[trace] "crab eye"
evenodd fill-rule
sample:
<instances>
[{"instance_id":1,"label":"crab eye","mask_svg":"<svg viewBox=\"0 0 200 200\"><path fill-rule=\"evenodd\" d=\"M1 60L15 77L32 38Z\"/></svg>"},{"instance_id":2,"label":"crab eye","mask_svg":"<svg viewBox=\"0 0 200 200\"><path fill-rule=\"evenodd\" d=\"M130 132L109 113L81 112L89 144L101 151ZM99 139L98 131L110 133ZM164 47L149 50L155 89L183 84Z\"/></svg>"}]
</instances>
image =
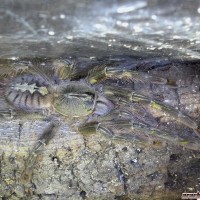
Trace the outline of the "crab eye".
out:
<instances>
[{"instance_id":1,"label":"crab eye","mask_svg":"<svg viewBox=\"0 0 200 200\"><path fill-rule=\"evenodd\" d=\"M92 89L86 85L82 84L78 83L80 84L71 84L66 86L62 88L58 96L56 97L55 98L54 103L54 107L57 112L65 116L77 117L84 116L85 116L93 112L95 104L95 98L96 95L93 89Z\"/></svg>"}]
</instances>

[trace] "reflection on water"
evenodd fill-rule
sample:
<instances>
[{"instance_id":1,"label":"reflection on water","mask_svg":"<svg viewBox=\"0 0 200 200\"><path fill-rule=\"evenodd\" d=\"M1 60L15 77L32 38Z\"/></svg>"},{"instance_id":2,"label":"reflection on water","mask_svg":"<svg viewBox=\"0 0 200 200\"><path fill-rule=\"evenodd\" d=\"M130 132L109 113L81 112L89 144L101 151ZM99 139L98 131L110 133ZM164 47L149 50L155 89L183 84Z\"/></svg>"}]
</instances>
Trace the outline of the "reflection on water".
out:
<instances>
[{"instance_id":1,"label":"reflection on water","mask_svg":"<svg viewBox=\"0 0 200 200\"><path fill-rule=\"evenodd\" d=\"M91 56L100 55L104 52L109 52L109 54L121 54L122 50L124 54L135 54L139 53L146 57L157 56L164 56L181 59L188 58L199 59L199 20L200 17L199 12L200 5L199 1L182 1L172 0L167 3L164 0L160 1L130 1L128 0L123 2L115 0L109 2L105 1L68 1L60 0L57 2L45 3L36 0L32 6L32 2L13 1L9 0L2 3L0 25L1 29L1 38L0 57L7 57L18 56L22 57L27 56L58 56L65 53L69 56L75 54L81 54L85 51L85 55L93 53Z\"/></svg>"}]
</instances>

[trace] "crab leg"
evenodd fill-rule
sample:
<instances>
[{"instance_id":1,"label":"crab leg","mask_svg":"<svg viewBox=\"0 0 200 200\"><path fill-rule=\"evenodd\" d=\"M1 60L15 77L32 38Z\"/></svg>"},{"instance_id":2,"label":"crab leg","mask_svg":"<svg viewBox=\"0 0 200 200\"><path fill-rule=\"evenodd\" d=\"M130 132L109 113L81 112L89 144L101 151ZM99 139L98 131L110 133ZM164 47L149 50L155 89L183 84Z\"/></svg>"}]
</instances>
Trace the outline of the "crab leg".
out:
<instances>
[{"instance_id":1,"label":"crab leg","mask_svg":"<svg viewBox=\"0 0 200 200\"><path fill-rule=\"evenodd\" d=\"M8 65L4 64L6 65L0 66L0 79L5 78L3 77L10 76L20 74L27 70L29 68L26 66L13 66L10 64L6 64Z\"/></svg>"},{"instance_id":2,"label":"crab leg","mask_svg":"<svg viewBox=\"0 0 200 200\"><path fill-rule=\"evenodd\" d=\"M31 119L29 120L45 119L46 115L45 110L33 110L36 112L32 113L34 112L27 112L20 110L13 109L9 108L4 108L6 109L0 109L0 118L2 118L6 120L11 120L15 119L24 120Z\"/></svg>"},{"instance_id":3,"label":"crab leg","mask_svg":"<svg viewBox=\"0 0 200 200\"><path fill-rule=\"evenodd\" d=\"M0 117L4 118L5 119L13 119L16 114L14 110L12 109L0 109Z\"/></svg>"},{"instance_id":4,"label":"crab leg","mask_svg":"<svg viewBox=\"0 0 200 200\"><path fill-rule=\"evenodd\" d=\"M112 139L117 139L140 142L144 142L149 143L154 137L154 139L158 138L166 140L173 142L177 142L181 140L177 137L176 139L174 136L170 136L167 132L151 127L142 123L135 123L134 121L126 119L122 119L118 120L114 120L98 122L90 122L83 125L78 128L78 130L81 134L86 135L93 134L97 132L99 132L103 134L103 135ZM130 131L125 131L126 129Z\"/></svg>"},{"instance_id":5,"label":"crab leg","mask_svg":"<svg viewBox=\"0 0 200 200\"><path fill-rule=\"evenodd\" d=\"M73 61L71 61L67 59L63 60L59 59L55 59L57 60L54 60L52 64L56 74L60 79L65 80L63 79L68 79L73 78L73 74L76 62L72 60Z\"/></svg>"},{"instance_id":6,"label":"crab leg","mask_svg":"<svg viewBox=\"0 0 200 200\"><path fill-rule=\"evenodd\" d=\"M128 89L123 89L119 87L118 88L110 86L106 86L105 85L104 90L105 95L112 99L112 98L119 97L124 98L132 102L136 102L146 104L150 106L151 108L162 111L165 116L169 116L173 118L175 120L181 123L194 130L196 134L200 137L200 128L197 123L188 116L184 114L179 111L168 105L166 105L161 102L154 100L150 99L150 98L140 94L133 91L127 90Z\"/></svg>"},{"instance_id":7,"label":"crab leg","mask_svg":"<svg viewBox=\"0 0 200 200\"><path fill-rule=\"evenodd\" d=\"M124 119L120 119L122 120L114 120L98 122L90 122L83 125L78 128L78 131L85 136L96 133L98 132L102 134L106 137L116 140L123 140L136 143L145 145L146 144L151 144L155 141L161 142L164 141L168 141L172 143L177 144L184 146L185 146L190 149L196 150L200 148L198 142L191 141L185 140L182 138L173 134L170 135L170 134L166 132L149 126L141 123L136 123L132 120Z\"/></svg>"},{"instance_id":8,"label":"crab leg","mask_svg":"<svg viewBox=\"0 0 200 200\"><path fill-rule=\"evenodd\" d=\"M104 120L108 120L125 119L130 119L135 121L138 122L138 121L144 124L154 126L152 127L156 127L158 124L158 123L155 119L151 114L147 113L145 109L141 109L141 107L137 107L129 102L129 103L124 100L121 99L120 101L121 105L122 103L127 107L117 108L113 110L109 113L107 115L100 117L101 121ZM130 109L125 109L128 107Z\"/></svg>"},{"instance_id":9,"label":"crab leg","mask_svg":"<svg viewBox=\"0 0 200 200\"><path fill-rule=\"evenodd\" d=\"M33 171L34 168L40 154L44 151L45 147L50 141L54 136L55 134L55 130L57 126L58 128L58 123L56 122L52 122L44 131L40 138L38 140L35 144L31 151L30 152L26 160L25 161L25 167L21 176L22 179L25 183L30 182L32 177Z\"/></svg>"},{"instance_id":10,"label":"crab leg","mask_svg":"<svg viewBox=\"0 0 200 200\"><path fill-rule=\"evenodd\" d=\"M110 129L115 128L116 125L114 121L106 121L101 123L95 122L90 122L83 125L78 128L78 130L81 134L86 135L92 134L98 132L102 133L105 136L109 138L114 139L128 140L141 142L142 141L146 142L149 140L148 137L148 136L142 137L142 133L140 137L137 137L137 135L124 133L120 134L115 134L117 133L113 131ZM133 131L134 133L134 129L143 129L141 125L139 124L132 124L127 120L126 122L124 119L124 121L120 123L118 120L118 125L120 125L127 128L133 129Z\"/></svg>"},{"instance_id":11,"label":"crab leg","mask_svg":"<svg viewBox=\"0 0 200 200\"><path fill-rule=\"evenodd\" d=\"M167 83L167 79L151 75L150 75L147 73L139 71L135 71L129 70L122 68L110 67L106 66L102 65L104 66L98 66L89 71L88 78L88 79L91 84L95 84L105 79L109 78L124 79L133 81L148 82L159 84L165 84Z\"/></svg>"}]
</instances>

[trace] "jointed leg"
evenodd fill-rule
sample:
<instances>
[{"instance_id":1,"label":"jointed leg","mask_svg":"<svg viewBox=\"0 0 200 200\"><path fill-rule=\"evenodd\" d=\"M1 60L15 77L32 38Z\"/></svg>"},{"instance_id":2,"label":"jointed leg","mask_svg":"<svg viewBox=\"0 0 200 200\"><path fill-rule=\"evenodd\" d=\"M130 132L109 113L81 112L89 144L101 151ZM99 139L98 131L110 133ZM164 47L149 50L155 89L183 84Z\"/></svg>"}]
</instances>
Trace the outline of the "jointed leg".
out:
<instances>
[{"instance_id":1,"label":"jointed leg","mask_svg":"<svg viewBox=\"0 0 200 200\"><path fill-rule=\"evenodd\" d=\"M28 69L28 66L23 66L25 65L21 66L20 64L16 65L12 63L8 63L6 64L0 65L0 79L4 79L2 78L9 76L9 77L11 76L15 76L22 73Z\"/></svg>"},{"instance_id":2,"label":"jointed leg","mask_svg":"<svg viewBox=\"0 0 200 200\"><path fill-rule=\"evenodd\" d=\"M158 125L158 123L156 119L149 113L143 108L135 105L133 103L127 102L125 101L123 102L125 105L121 106L120 104L113 110L105 116L100 117L100 121L122 119L127 119L132 120L136 122L140 122L144 124L149 125L153 127L157 127ZM123 101L121 98L119 101ZM125 103L126 102L126 104Z\"/></svg>"},{"instance_id":3,"label":"jointed leg","mask_svg":"<svg viewBox=\"0 0 200 200\"><path fill-rule=\"evenodd\" d=\"M88 75L88 79L91 84L95 84L100 82L101 81L110 78L115 79L123 79L127 80L145 82L149 82L159 84L165 84L167 83L167 79L156 76L150 75L147 73L139 71L134 71L121 68L107 66L103 65L104 66L98 66L89 71Z\"/></svg>"},{"instance_id":4,"label":"jointed leg","mask_svg":"<svg viewBox=\"0 0 200 200\"><path fill-rule=\"evenodd\" d=\"M26 160L25 161L25 167L23 172L21 176L21 180L22 180L25 187L26 187L26 183L27 185L31 180L33 172L35 165L37 162L38 158L43 151L44 151L45 147L50 141L54 136L55 135L55 131L58 126L59 125L57 121L50 123L50 124L44 131L40 138L38 139L33 147L29 153L29 154Z\"/></svg>"},{"instance_id":5,"label":"jointed leg","mask_svg":"<svg viewBox=\"0 0 200 200\"><path fill-rule=\"evenodd\" d=\"M149 141L152 141L152 138L158 138L170 141L175 142L179 139L178 138L170 137L167 132L159 130L155 128L149 126L142 123L135 123L134 121L126 119L122 119L120 120L116 120L97 122L90 122L83 125L79 127L78 131L84 135L93 134L91 133L99 132L103 134L103 135L112 139L116 139L132 141L137 142L144 142L149 143Z\"/></svg>"},{"instance_id":6,"label":"jointed leg","mask_svg":"<svg viewBox=\"0 0 200 200\"><path fill-rule=\"evenodd\" d=\"M98 122L90 122L83 125L78 128L78 131L85 136L96 133L98 132L111 139L118 140L123 140L136 143L137 144L148 145L148 144L152 145L155 142L159 144L164 142L162 141L168 141L173 144L178 145L184 146L190 149L196 150L199 149L199 143L195 141L189 141L184 139L177 135L171 134L173 133L169 134L168 132L164 131L158 129L142 123L136 123L132 120L126 119L119 119L115 120L110 120Z\"/></svg>"},{"instance_id":7,"label":"jointed leg","mask_svg":"<svg viewBox=\"0 0 200 200\"><path fill-rule=\"evenodd\" d=\"M34 120L45 119L48 115L48 111L46 110L34 110L34 112L27 112L22 110L11 108L2 108L4 109L0 109L0 118L3 120L22 120L20 121Z\"/></svg>"},{"instance_id":8,"label":"jointed leg","mask_svg":"<svg viewBox=\"0 0 200 200\"><path fill-rule=\"evenodd\" d=\"M188 116L184 114L172 107L168 105L166 105L161 102L154 100L150 99L150 98L140 94L127 89L124 89L119 87L105 86L104 89L104 93L107 97L111 99L111 100L117 98L115 97L122 98L123 98L131 102L136 102L148 105L153 109L157 110L162 111L165 116L168 116L181 123L194 130L197 135L200 136L200 128L197 123Z\"/></svg>"},{"instance_id":9,"label":"jointed leg","mask_svg":"<svg viewBox=\"0 0 200 200\"><path fill-rule=\"evenodd\" d=\"M73 78L75 69L75 61L71 61L67 59L63 60L59 59L55 59L57 60L54 60L52 64L53 64L53 69L55 70L55 74L61 79L63 80L65 79L69 79Z\"/></svg>"}]
</instances>

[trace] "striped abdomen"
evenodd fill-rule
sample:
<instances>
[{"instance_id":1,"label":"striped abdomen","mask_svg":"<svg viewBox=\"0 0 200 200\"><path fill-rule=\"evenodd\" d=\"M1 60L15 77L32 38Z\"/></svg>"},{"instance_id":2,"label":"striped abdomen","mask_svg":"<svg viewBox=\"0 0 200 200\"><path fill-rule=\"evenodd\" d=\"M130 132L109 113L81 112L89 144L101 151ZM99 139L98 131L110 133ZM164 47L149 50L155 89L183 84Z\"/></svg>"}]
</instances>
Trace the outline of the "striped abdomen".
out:
<instances>
[{"instance_id":1,"label":"striped abdomen","mask_svg":"<svg viewBox=\"0 0 200 200\"><path fill-rule=\"evenodd\" d=\"M52 100L52 96L49 92L48 90L48 86L42 78L38 76L30 75L24 75L16 78L10 83L6 89L5 95L7 100L13 105L17 108L27 110L39 110L51 107Z\"/></svg>"}]
</instances>

